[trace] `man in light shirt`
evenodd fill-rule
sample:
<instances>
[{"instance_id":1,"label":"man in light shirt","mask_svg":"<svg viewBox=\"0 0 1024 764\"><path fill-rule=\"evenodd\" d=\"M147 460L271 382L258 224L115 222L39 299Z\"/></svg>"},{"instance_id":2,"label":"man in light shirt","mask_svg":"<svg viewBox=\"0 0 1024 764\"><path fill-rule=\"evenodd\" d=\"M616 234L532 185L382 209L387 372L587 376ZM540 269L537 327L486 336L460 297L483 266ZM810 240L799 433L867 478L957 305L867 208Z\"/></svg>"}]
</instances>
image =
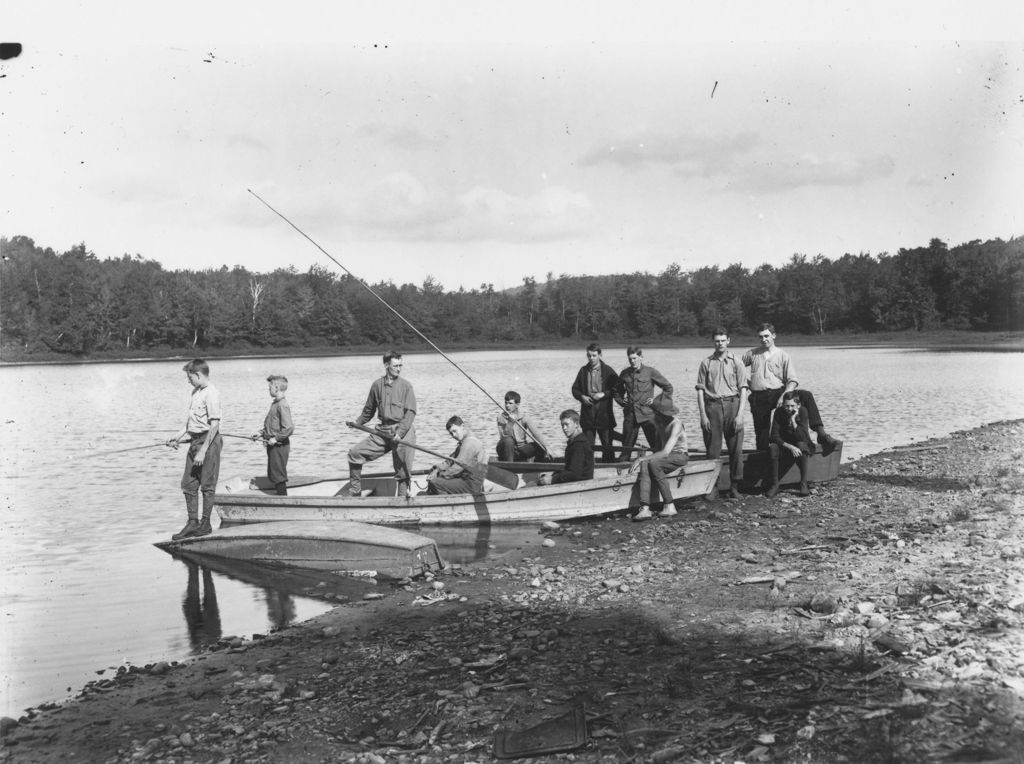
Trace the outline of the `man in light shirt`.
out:
<instances>
[{"instance_id":1,"label":"man in light shirt","mask_svg":"<svg viewBox=\"0 0 1024 764\"><path fill-rule=\"evenodd\" d=\"M719 327L714 329L712 336L715 352L701 361L698 371L696 389L701 426L707 457L717 460L721 453L724 438L728 450L731 482L730 498L740 498L739 485L743 477L744 416L749 390L747 369L741 358L728 350L730 338L726 328ZM717 487L708 495L713 497L717 492Z\"/></svg>"},{"instance_id":2,"label":"man in light shirt","mask_svg":"<svg viewBox=\"0 0 1024 764\"><path fill-rule=\"evenodd\" d=\"M775 327L770 323L761 323L758 328L759 347L747 351L743 357L743 363L750 368L749 401L755 433L757 450L762 451L768 450L772 413L782 405L782 398L785 393L795 390L800 385L788 353L775 346ZM824 452L831 451L839 442L826 432L814 397L810 391L801 389L798 394L808 413L810 426L817 436L818 443Z\"/></svg>"}]
</instances>

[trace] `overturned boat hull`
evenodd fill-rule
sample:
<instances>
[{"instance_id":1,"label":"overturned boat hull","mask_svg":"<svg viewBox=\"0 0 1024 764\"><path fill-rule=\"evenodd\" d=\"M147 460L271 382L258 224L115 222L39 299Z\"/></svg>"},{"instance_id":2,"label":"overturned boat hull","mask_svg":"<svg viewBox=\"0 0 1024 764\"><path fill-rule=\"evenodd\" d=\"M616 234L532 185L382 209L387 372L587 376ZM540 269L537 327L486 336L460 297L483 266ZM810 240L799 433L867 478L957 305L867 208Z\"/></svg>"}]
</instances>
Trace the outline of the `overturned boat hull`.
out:
<instances>
[{"instance_id":1,"label":"overturned boat hull","mask_svg":"<svg viewBox=\"0 0 1024 764\"><path fill-rule=\"evenodd\" d=\"M444 563L432 539L395 528L385 528L364 523L331 521L299 522L280 521L220 528L209 535L157 542L156 546L174 554L241 560L255 564L332 571L392 578L403 578L443 569Z\"/></svg>"}]
</instances>

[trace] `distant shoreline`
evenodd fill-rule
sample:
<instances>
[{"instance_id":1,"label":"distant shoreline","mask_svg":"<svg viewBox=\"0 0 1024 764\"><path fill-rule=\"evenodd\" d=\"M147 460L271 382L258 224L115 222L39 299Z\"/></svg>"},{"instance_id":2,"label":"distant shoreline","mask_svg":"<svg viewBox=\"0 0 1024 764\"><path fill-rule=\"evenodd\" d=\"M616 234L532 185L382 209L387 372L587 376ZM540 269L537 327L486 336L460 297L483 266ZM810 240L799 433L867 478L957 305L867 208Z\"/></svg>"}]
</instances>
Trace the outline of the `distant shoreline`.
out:
<instances>
[{"instance_id":1,"label":"distant shoreline","mask_svg":"<svg viewBox=\"0 0 1024 764\"><path fill-rule=\"evenodd\" d=\"M1024 333L948 331L918 332L903 332L838 335L788 335L780 332L777 339L780 347L797 347L916 348L940 351L960 352L981 350L987 352L1024 352ZM138 355L98 354L85 357L65 357L57 353L30 354L20 358L8 359L9 353L0 352L0 368L7 367L45 365L76 365L106 363L183 361L196 357L223 360L254 358L313 358L379 354L385 348L372 345L354 345L340 348L313 347L303 348L222 349L196 348L191 352L176 350L149 351ZM494 350L535 350L582 349L592 342L597 342L606 348L623 347L634 344L650 347L704 348L710 346L710 340L698 337L662 337L645 340L634 338L579 338L533 342L470 343L443 346L444 352L470 352ZM732 349L741 349L758 346L757 338L752 334L739 334L732 337ZM407 354L428 354L436 351L420 342L397 346Z\"/></svg>"}]
</instances>

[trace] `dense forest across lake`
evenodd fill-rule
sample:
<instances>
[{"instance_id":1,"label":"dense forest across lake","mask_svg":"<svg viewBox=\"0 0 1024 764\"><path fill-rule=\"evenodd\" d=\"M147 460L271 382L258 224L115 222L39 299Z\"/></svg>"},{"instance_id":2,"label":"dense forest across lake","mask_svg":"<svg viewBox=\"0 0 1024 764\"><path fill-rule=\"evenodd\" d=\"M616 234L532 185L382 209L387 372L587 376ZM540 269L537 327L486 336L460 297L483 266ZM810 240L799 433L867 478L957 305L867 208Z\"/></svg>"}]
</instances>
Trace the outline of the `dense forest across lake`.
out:
<instances>
[{"instance_id":1,"label":"dense forest across lake","mask_svg":"<svg viewBox=\"0 0 1024 764\"><path fill-rule=\"evenodd\" d=\"M549 275L543 283L527 277L519 287L497 292L491 283L469 290L446 291L430 277L422 285L381 283L369 286L436 344L483 347L495 343L539 344L575 340L638 338L648 342L704 336L720 324L740 335L766 319L787 335L829 336L913 330L1019 331L1024 328L1024 237L966 242L952 248L935 238L925 247L899 250L895 255L847 254L835 260L796 254L781 268L765 264L751 270L739 264L685 271L673 263L659 274L637 273L597 276ZM63 253L37 246L31 237L0 238L0 353L6 362L41 358L138 357L146 355L251 353L395 346L411 350L425 343L357 280L317 264L304 273L288 267L258 274L241 267L171 271L139 255L100 259L82 243Z\"/></svg>"}]
</instances>

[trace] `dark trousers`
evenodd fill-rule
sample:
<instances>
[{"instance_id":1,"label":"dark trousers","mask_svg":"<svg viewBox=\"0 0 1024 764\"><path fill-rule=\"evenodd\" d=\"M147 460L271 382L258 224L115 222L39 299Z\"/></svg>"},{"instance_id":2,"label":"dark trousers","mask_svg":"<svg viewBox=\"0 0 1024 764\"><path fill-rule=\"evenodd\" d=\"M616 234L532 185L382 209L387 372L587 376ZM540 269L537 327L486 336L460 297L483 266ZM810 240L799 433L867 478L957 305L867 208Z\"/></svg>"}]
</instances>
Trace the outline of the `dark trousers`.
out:
<instances>
[{"instance_id":1,"label":"dark trousers","mask_svg":"<svg viewBox=\"0 0 1024 764\"><path fill-rule=\"evenodd\" d=\"M512 436L502 437L498 442L496 448L499 461L514 462L523 462L544 457L547 453L536 443L531 443L517 444Z\"/></svg>"},{"instance_id":2,"label":"dark trousers","mask_svg":"<svg viewBox=\"0 0 1024 764\"><path fill-rule=\"evenodd\" d=\"M278 495L286 495L287 475L287 464L290 452L290 444L285 443L267 447L267 478L276 486Z\"/></svg>"},{"instance_id":3,"label":"dark trousers","mask_svg":"<svg viewBox=\"0 0 1024 764\"><path fill-rule=\"evenodd\" d=\"M709 422L709 430L701 430L708 459L718 459L721 453L724 437L729 456L731 481L735 483L743 479L743 453L744 431L736 428L736 419L739 412L739 396L719 399L704 398L704 406Z\"/></svg>"},{"instance_id":4,"label":"dark trousers","mask_svg":"<svg viewBox=\"0 0 1024 764\"><path fill-rule=\"evenodd\" d=\"M633 450L641 428L651 450L656 452L661 446L660 439L656 425L653 421L637 423L632 416L625 416L623 423L621 460L625 461L633 459L637 455Z\"/></svg>"},{"instance_id":5,"label":"dark trousers","mask_svg":"<svg viewBox=\"0 0 1024 764\"><path fill-rule=\"evenodd\" d=\"M204 433L193 437L188 449L184 471L180 483L181 490L187 496L197 496L200 491L204 494L204 505L208 496L212 507L212 499L219 478L220 460L223 439L220 434L209 444L202 465L195 465L194 460L195 456L207 438L208 434Z\"/></svg>"},{"instance_id":6,"label":"dark trousers","mask_svg":"<svg viewBox=\"0 0 1024 764\"><path fill-rule=\"evenodd\" d=\"M768 450L768 442L771 425L771 418L783 393L784 387L771 390L751 391L749 395L749 402L755 433L757 450L761 451ZM813 393L808 390L797 390L802 406L807 410L810 429L816 431L824 426Z\"/></svg>"},{"instance_id":7,"label":"dark trousers","mask_svg":"<svg viewBox=\"0 0 1024 764\"><path fill-rule=\"evenodd\" d=\"M599 438L601 445L601 458L603 462L611 462L615 461L613 442L613 431L609 428L604 428L600 429L583 429L584 434L593 447L595 439Z\"/></svg>"},{"instance_id":8,"label":"dark trousers","mask_svg":"<svg viewBox=\"0 0 1024 764\"><path fill-rule=\"evenodd\" d=\"M811 451L811 444L802 441L795 444L800 450L800 456L796 457L788 450L775 443L771 443L769 448L772 465L772 484L776 486L779 484L780 476L789 470L791 464L795 461L799 463L800 479L801 483L805 483L808 465L808 458Z\"/></svg>"}]
</instances>

